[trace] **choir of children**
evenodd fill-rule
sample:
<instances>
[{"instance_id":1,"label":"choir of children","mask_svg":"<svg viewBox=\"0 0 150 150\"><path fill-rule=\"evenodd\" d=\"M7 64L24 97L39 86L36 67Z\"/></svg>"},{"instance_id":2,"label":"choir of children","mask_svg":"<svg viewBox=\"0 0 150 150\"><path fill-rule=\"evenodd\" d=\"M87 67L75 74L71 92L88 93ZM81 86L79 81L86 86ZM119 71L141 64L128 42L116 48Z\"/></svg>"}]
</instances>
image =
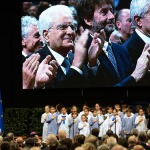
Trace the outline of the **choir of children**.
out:
<instances>
[{"instance_id":1,"label":"choir of children","mask_svg":"<svg viewBox=\"0 0 150 150\"><path fill-rule=\"evenodd\" d=\"M107 108L101 107L99 103L96 103L94 108L90 109L87 105L83 105L83 111L79 112L78 113L78 108L74 105L72 105L69 115L65 106L62 106L59 113L56 112L56 108L53 106L45 106L45 113L42 114L41 119L41 123L43 123L43 131L42 140L46 142L46 137L50 134L54 134L57 136L59 131L63 131L62 130L66 133L66 137L71 139L75 136L79 134L85 135L86 136L92 133L92 131L96 129L100 133L97 135L101 138L103 135L107 134L107 131L110 130L119 137L121 137L119 136L125 137L131 134L131 131L136 128L139 131L146 131L148 130L147 125L147 121L143 108L140 107L137 112L138 114L134 115L134 114L130 108L126 106L123 106L121 112L121 107L118 103L114 107L108 106Z\"/></svg>"}]
</instances>

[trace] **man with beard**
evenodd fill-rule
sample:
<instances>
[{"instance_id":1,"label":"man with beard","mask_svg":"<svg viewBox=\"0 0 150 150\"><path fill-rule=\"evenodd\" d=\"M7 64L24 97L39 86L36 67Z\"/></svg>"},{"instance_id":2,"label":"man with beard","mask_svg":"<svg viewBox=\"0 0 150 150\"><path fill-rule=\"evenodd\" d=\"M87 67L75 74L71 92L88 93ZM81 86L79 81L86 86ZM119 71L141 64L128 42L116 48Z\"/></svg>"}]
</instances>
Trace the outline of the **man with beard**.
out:
<instances>
[{"instance_id":1,"label":"man with beard","mask_svg":"<svg viewBox=\"0 0 150 150\"><path fill-rule=\"evenodd\" d=\"M77 0L76 5L77 12L79 17L79 20L84 29L89 29L89 30L91 34L90 34L87 47L91 47L90 44L95 44L95 46L97 42L97 49L99 49L99 54L95 56L98 58L99 62L99 68L95 76L92 80L91 86L97 87L104 86L131 86L136 85L137 82L144 76L148 69L150 54L149 44L145 46L136 66L135 71L129 54L126 48L121 45L119 45L115 43L108 43L110 35L114 30L115 26L114 25L115 18L113 14L113 1L111 0ZM103 32L104 31L106 36L105 39L104 46L103 43L104 36ZM100 44L100 38L102 44ZM94 39L92 42L92 38Z\"/></svg>"}]
</instances>

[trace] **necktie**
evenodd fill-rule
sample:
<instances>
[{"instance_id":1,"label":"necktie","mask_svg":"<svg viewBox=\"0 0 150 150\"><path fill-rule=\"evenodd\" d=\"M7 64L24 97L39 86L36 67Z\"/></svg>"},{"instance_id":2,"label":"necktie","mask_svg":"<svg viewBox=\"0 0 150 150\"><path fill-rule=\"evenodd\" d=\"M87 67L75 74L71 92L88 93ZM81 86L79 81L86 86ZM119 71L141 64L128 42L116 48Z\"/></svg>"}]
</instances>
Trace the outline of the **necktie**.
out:
<instances>
[{"instance_id":1,"label":"necktie","mask_svg":"<svg viewBox=\"0 0 150 150\"><path fill-rule=\"evenodd\" d=\"M66 72L67 73L71 65L67 57L65 57L64 62L63 60L62 66L65 68Z\"/></svg>"},{"instance_id":2,"label":"necktie","mask_svg":"<svg viewBox=\"0 0 150 150\"><path fill-rule=\"evenodd\" d=\"M120 78L120 77L117 66L115 58L113 54L112 49L109 43L107 49L108 53L108 57L114 68L119 78Z\"/></svg>"}]
</instances>

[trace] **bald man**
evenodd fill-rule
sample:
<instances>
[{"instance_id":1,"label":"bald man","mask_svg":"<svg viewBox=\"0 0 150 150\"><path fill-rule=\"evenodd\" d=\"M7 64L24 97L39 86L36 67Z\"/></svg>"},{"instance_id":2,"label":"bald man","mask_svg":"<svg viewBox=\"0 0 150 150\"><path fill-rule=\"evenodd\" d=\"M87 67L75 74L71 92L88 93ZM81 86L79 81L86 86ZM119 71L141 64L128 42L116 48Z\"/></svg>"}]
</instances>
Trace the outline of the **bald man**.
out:
<instances>
[{"instance_id":1,"label":"bald man","mask_svg":"<svg viewBox=\"0 0 150 150\"><path fill-rule=\"evenodd\" d=\"M137 143L137 139L135 135L131 135L133 136L129 136L128 141L128 148L129 150L133 149L133 148Z\"/></svg>"},{"instance_id":2,"label":"bald man","mask_svg":"<svg viewBox=\"0 0 150 150\"><path fill-rule=\"evenodd\" d=\"M143 146L141 145L137 145L133 147L133 150L145 150Z\"/></svg>"},{"instance_id":3,"label":"bald man","mask_svg":"<svg viewBox=\"0 0 150 150\"><path fill-rule=\"evenodd\" d=\"M76 147L75 150L84 150L84 148L82 147Z\"/></svg>"},{"instance_id":4,"label":"bald man","mask_svg":"<svg viewBox=\"0 0 150 150\"><path fill-rule=\"evenodd\" d=\"M126 148L120 145L116 145L110 150L128 150Z\"/></svg>"},{"instance_id":5,"label":"bald man","mask_svg":"<svg viewBox=\"0 0 150 150\"><path fill-rule=\"evenodd\" d=\"M22 147L23 145L24 139L22 137L18 137L16 140L17 144L18 142L19 147Z\"/></svg>"},{"instance_id":6,"label":"bald man","mask_svg":"<svg viewBox=\"0 0 150 150\"><path fill-rule=\"evenodd\" d=\"M58 133L58 137L60 142L61 140L66 138L66 136L67 136L65 131L64 130L60 130Z\"/></svg>"},{"instance_id":7,"label":"bald man","mask_svg":"<svg viewBox=\"0 0 150 150\"><path fill-rule=\"evenodd\" d=\"M117 29L121 36L120 38L121 42L121 44L125 42L130 36L134 31L135 28L134 27L131 20L130 15L130 9L121 9L117 14L116 12L115 21L116 29Z\"/></svg>"}]
</instances>

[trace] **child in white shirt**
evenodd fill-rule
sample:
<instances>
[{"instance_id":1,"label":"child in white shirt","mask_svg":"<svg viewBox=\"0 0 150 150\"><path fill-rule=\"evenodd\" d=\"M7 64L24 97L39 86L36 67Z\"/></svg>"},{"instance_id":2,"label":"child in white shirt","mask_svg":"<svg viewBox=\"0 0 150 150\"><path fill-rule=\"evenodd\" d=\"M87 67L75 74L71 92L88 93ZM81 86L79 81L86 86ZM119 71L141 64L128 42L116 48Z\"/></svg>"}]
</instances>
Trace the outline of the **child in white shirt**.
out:
<instances>
[{"instance_id":1,"label":"child in white shirt","mask_svg":"<svg viewBox=\"0 0 150 150\"><path fill-rule=\"evenodd\" d=\"M87 123L87 118L84 114L81 116L81 120L78 124L79 134L82 134L86 136L90 134L90 129L88 121Z\"/></svg>"},{"instance_id":2,"label":"child in white shirt","mask_svg":"<svg viewBox=\"0 0 150 150\"><path fill-rule=\"evenodd\" d=\"M61 112L61 113L58 117L58 123L59 127L58 128L58 133L60 130L64 130L66 133L66 137L69 138L69 129L68 124L69 114L68 116L67 111L65 107L62 107Z\"/></svg>"},{"instance_id":3,"label":"child in white shirt","mask_svg":"<svg viewBox=\"0 0 150 150\"><path fill-rule=\"evenodd\" d=\"M138 115L135 119L136 130L137 128L139 132L142 131L147 131L147 119L145 117L144 110L141 108L140 110L139 108Z\"/></svg>"}]
</instances>

